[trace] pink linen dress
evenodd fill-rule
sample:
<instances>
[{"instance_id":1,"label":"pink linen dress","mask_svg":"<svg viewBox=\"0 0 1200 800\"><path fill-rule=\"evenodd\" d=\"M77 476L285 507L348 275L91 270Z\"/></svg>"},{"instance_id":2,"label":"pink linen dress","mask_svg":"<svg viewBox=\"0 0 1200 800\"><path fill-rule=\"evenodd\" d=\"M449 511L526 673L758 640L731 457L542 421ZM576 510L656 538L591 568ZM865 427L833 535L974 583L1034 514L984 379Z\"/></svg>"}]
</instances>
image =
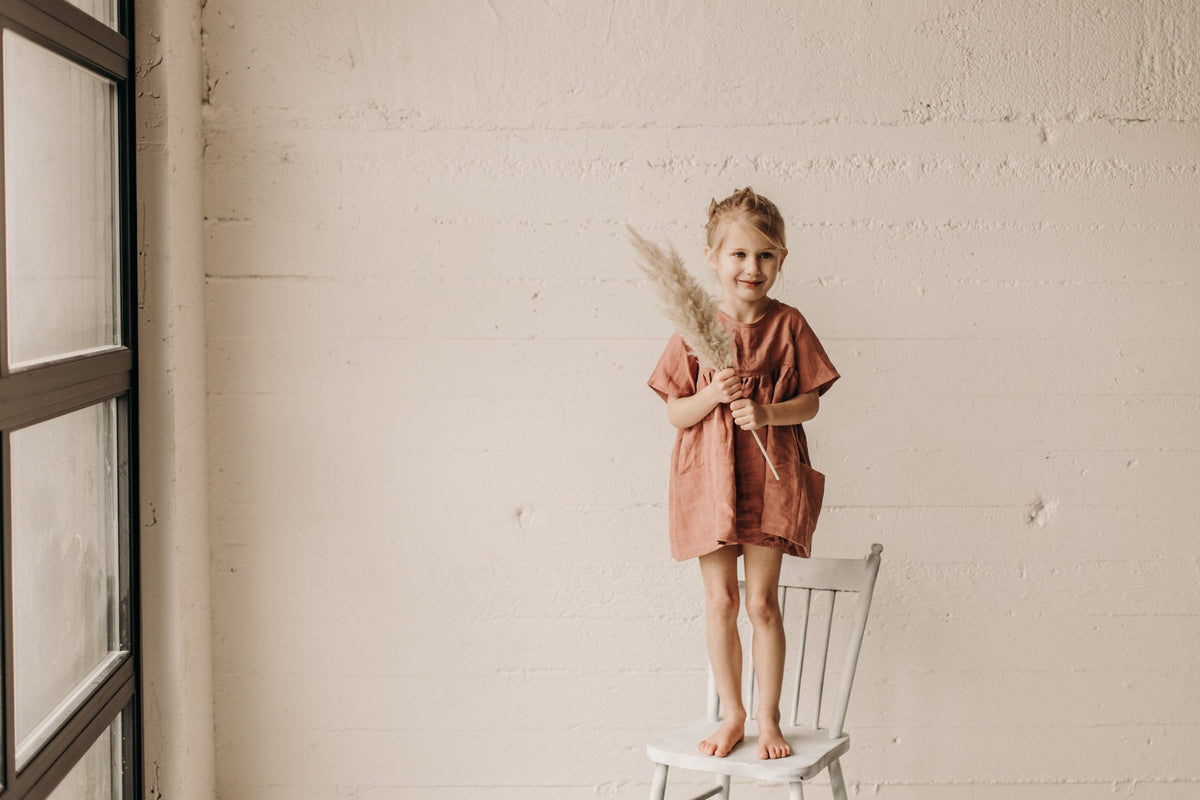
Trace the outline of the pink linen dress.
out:
<instances>
[{"instance_id":1,"label":"pink linen dress","mask_svg":"<svg viewBox=\"0 0 1200 800\"><path fill-rule=\"evenodd\" d=\"M793 556L808 557L823 495L824 475L811 468L805 433L801 425L765 427L757 431L779 474L778 482L771 475L751 433L736 427L727 404L721 404L696 425L678 432L672 454L669 499L670 552L677 561L697 557L726 545L754 544L775 547ZM814 390L822 395L840 376L799 310L773 299L761 318L754 323L741 323L722 313L719 319L731 332L743 395L760 404L778 403ZM715 371L700 366L677 332L670 339L647 384L663 398L691 396L710 382Z\"/></svg>"}]
</instances>

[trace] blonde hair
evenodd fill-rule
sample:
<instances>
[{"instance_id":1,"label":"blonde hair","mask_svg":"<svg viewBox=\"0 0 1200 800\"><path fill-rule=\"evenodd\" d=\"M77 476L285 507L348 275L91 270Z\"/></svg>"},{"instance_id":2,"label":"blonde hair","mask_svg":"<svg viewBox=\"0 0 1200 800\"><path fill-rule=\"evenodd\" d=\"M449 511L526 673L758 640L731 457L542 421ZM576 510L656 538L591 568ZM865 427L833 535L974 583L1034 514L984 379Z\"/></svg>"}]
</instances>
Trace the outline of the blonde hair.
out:
<instances>
[{"instance_id":1,"label":"blonde hair","mask_svg":"<svg viewBox=\"0 0 1200 800\"><path fill-rule=\"evenodd\" d=\"M767 198L755 193L750 186L736 191L728 197L720 201L712 200L708 210L708 220L705 226L707 243L710 248L716 248L723 238L725 223L736 220L747 224L781 249L786 249L785 223L776 205Z\"/></svg>"}]
</instances>

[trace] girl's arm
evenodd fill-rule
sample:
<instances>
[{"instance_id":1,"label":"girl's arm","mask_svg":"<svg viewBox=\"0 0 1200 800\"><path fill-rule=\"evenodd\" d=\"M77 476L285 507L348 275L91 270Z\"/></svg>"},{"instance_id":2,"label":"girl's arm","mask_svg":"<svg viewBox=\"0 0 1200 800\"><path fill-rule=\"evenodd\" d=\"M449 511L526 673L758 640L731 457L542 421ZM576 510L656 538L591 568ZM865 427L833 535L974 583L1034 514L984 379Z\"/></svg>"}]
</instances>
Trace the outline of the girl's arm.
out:
<instances>
[{"instance_id":1,"label":"girl's arm","mask_svg":"<svg viewBox=\"0 0 1200 800\"><path fill-rule=\"evenodd\" d=\"M685 429L691 427L701 421L721 403L730 403L741 397L741 382L732 368L715 373L710 383L693 395L680 397L668 397L667 402L668 420L679 429Z\"/></svg>"},{"instance_id":2,"label":"girl's arm","mask_svg":"<svg viewBox=\"0 0 1200 800\"><path fill-rule=\"evenodd\" d=\"M755 403L747 398L739 400L731 404L735 424L745 430L755 430L770 425L792 425L809 421L817 415L820 403L817 389L780 403L761 405Z\"/></svg>"}]
</instances>

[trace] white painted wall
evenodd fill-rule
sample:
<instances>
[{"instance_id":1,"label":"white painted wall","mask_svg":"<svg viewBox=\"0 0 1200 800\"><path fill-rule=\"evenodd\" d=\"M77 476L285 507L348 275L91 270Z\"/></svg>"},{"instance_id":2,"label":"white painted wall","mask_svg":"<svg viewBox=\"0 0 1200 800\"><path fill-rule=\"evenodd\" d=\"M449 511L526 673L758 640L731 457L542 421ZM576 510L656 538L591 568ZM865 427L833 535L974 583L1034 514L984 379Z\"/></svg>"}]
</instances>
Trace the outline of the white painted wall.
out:
<instances>
[{"instance_id":1,"label":"white painted wall","mask_svg":"<svg viewBox=\"0 0 1200 800\"><path fill-rule=\"evenodd\" d=\"M306 2L208 0L203 12L209 433L218 793L226 800L644 797L650 775L644 741L703 710L702 599L696 565L668 560L664 507L671 428L645 381L669 332L634 270L623 223L677 243L697 265L706 203L748 183L780 204L789 222L792 254L778 296L804 310L844 375L810 429L815 458L830 480L816 555L856 556L882 541L885 561L849 721L856 742L845 768L855 796L910 800L1070 800L1116 796L1181 800L1200 790L1200 548L1195 531L1200 462L1199 89L1200 10L1190 0L969 3Z\"/></svg>"}]
</instances>

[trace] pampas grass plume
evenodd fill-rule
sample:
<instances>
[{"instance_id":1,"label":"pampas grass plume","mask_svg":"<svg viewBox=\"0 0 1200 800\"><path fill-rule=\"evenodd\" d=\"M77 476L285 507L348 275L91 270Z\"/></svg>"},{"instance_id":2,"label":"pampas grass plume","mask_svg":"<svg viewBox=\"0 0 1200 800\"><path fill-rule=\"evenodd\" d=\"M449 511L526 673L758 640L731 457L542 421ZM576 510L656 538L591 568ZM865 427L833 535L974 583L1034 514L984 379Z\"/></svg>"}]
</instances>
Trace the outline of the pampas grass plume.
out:
<instances>
[{"instance_id":1,"label":"pampas grass plume","mask_svg":"<svg viewBox=\"0 0 1200 800\"><path fill-rule=\"evenodd\" d=\"M660 301L660 308L669 321L674 324L684 341L702 366L718 371L734 366L732 342L729 332L717 317L717 300L707 292L685 267L681 258L672 246L667 252L656 244L646 239L629 226L630 239L638 257L637 265L650 281Z\"/></svg>"}]
</instances>

